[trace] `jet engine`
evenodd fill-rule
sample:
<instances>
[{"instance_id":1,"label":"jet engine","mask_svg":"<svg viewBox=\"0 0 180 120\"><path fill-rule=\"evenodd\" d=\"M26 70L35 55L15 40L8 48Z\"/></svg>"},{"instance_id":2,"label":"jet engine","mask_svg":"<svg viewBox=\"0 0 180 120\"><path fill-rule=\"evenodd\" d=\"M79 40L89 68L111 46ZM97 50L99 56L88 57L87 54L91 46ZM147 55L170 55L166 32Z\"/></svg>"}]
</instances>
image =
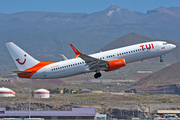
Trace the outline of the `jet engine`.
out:
<instances>
[{"instance_id":1,"label":"jet engine","mask_svg":"<svg viewBox=\"0 0 180 120\"><path fill-rule=\"evenodd\" d=\"M125 60L126 59L115 59L117 60L110 61L108 62L109 68L105 70L107 72L119 69L122 67L124 67L126 65Z\"/></svg>"}]
</instances>

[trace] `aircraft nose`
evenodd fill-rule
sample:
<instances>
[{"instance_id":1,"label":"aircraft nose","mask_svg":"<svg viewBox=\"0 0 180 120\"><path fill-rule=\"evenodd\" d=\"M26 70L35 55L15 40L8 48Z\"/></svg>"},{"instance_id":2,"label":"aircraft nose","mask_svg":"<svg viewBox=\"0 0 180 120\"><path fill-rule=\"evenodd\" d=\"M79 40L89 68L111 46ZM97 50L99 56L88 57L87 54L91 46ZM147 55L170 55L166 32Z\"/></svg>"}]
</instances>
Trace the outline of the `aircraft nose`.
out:
<instances>
[{"instance_id":1,"label":"aircraft nose","mask_svg":"<svg viewBox=\"0 0 180 120\"><path fill-rule=\"evenodd\" d=\"M172 49L176 48L176 45L172 44L169 44L169 47L172 51Z\"/></svg>"},{"instance_id":2,"label":"aircraft nose","mask_svg":"<svg viewBox=\"0 0 180 120\"><path fill-rule=\"evenodd\" d=\"M172 44L170 44L170 49L172 49L176 48L176 45Z\"/></svg>"}]
</instances>

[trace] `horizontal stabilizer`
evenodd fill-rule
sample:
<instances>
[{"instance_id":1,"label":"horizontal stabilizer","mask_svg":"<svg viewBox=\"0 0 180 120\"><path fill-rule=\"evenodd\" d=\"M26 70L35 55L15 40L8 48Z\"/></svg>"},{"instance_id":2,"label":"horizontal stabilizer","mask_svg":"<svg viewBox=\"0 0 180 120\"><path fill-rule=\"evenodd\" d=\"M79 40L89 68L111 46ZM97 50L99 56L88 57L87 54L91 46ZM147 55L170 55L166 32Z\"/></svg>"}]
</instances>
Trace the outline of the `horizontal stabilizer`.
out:
<instances>
[{"instance_id":1,"label":"horizontal stabilizer","mask_svg":"<svg viewBox=\"0 0 180 120\"><path fill-rule=\"evenodd\" d=\"M10 74L13 76L17 76L17 73L12 73L14 74Z\"/></svg>"},{"instance_id":2,"label":"horizontal stabilizer","mask_svg":"<svg viewBox=\"0 0 180 120\"><path fill-rule=\"evenodd\" d=\"M22 74L28 74L33 72L31 71L12 71L13 73Z\"/></svg>"}]
</instances>

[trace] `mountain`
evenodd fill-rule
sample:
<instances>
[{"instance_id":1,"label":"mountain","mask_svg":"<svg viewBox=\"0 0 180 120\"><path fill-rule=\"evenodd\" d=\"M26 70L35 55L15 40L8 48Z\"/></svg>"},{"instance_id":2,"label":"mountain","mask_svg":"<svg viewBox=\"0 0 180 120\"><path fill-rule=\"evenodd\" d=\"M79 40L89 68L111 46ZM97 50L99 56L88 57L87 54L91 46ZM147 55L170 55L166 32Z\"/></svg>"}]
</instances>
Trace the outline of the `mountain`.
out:
<instances>
[{"instance_id":1,"label":"mountain","mask_svg":"<svg viewBox=\"0 0 180 120\"><path fill-rule=\"evenodd\" d=\"M180 84L179 78L180 78L179 70L180 66L180 62L176 62L178 63L175 63L167 67L152 74L139 80L136 84L137 85L143 85L154 84L158 85L156 84Z\"/></svg>"},{"instance_id":2,"label":"mountain","mask_svg":"<svg viewBox=\"0 0 180 120\"><path fill-rule=\"evenodd\" d=\"M180 83L179 79L180 77L179 70L180 66L180 62L177 62L165 68L154 73L150 75L140 79L135 85L136 86L136 90L140 93L151 93L164 94L165 90L166 92L166 94L180 94Z\"/></svg>"},{"instance_id":3,"label":"mountain","mask_svg":"<svg viewBox=\"0 0 180 120\"><path fill-rule=\"evenodd\" d=\"M156 8L157 9L147 11L147 15L143 18L137 21L136 23L139 24L148 24L158 26L171 28L175 29L173 28L180 28L180 7L173 7L167 8L160 6L162 7Z\"/></svg>"},{"instance_id":4,"label":"mountain","mask_svg":"<svg viewBox=\"0 0 180 120\"><path fill-rule=\"evenodd\" d=\"M180 42L179 14L179 7L173 7L167 8L163 7L155 8L157 9L147 11L147 14L142 13L118 7L117 5L112 5L107 8L101 11L89 14L85 13L71 13L51 12L27 11L10 14L6 14L0 13L0 31L11 30L15 31L21 29L39 29L44 31L51 32L57 31L61 33L71 34L73 32L79 33L77 34L82 34L86 33L92 36L92 35L97 34L102 36L103 35L110 38L106 43L111 43L110 39L112 40L124 35L128 33L134 32L145 36L158 39L162 39L178 41ZM96 41L100 39L97 37Z\"/></svg>"},{"instance_id":5,"label":"mountain","mask_svg":"<svg viewBox=\"0 0 180 120\"><path fill-rule=\"evenodd\" d=\"M102 11L90 14L88 15L93 18L91 18L91 22L95 24L93 25L118 25L128 23L132 23L145 16L145 14L138 12L133 11L126 9L121 8L116 5L111 5L111 6Z\"/></svg>"},{"instance_id":6,"label":"mountain","mask_svg":"<svg viewBox=\"0 0 180 120\"><path fill-rule=\"evenodd\" d=\"M44 28L42 29L48 28L48 29L71 26L81 26L108 25L112 24L114 25L128 23L132 23L141 18L144 16L145 16L145 14L138 12L131 11L127 9L120 8L116 5L112 5L106 9L102 11L89 14L83 13L60 13L56 12L52 13L53 12L33 12L29 11L21 12L10 14L0 14L0 27L3 29L9 29L16 28L29 27Z\"/></svg>"}]
</instances>

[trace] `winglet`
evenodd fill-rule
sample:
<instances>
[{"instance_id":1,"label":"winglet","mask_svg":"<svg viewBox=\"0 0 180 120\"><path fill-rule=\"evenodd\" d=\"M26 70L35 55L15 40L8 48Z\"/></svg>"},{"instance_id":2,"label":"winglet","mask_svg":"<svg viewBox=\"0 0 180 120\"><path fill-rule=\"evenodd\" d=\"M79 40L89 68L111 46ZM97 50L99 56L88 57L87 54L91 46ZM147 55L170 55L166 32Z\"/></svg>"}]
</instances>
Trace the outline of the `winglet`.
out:
<instances>
[{"instance_id":1,"label":"winglet","mask_svg":"<svg viewBox=\"0 0 180 120\"><path fill-rule=\"evenodd\" d=\"M64 60L68 60L62 53L61 56L62 56Z\"/></svg>"},{"instance_id":2,"label":"winglet","mask_svg":"<svg viewBox=\"0 0 180 120\"><path fill-rule=\"evenodd\" d=\"M70 45L75 53L76 54L75 58L76 58L80 55L84 55L80 52L79 51L79 50L75 48L71 43Z\"/></svg>"}]
</instances>

